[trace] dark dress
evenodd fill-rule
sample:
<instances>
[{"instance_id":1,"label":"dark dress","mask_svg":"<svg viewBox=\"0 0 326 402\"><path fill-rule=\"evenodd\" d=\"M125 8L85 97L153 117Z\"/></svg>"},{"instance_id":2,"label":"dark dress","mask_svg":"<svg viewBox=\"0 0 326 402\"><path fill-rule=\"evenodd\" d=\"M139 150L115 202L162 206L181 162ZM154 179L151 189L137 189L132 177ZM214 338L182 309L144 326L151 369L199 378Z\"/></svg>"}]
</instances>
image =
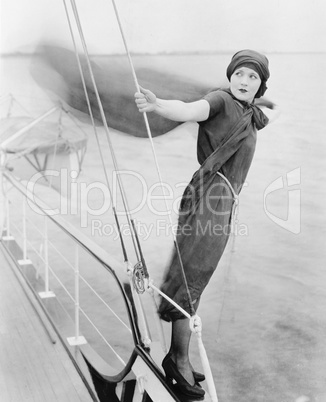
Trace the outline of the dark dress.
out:
<instances>
[{"instance_id":1,"label":"dark dress","mask_svg":"<svg viewBox=\"0 0 326 402\"><path fill-rule=\"evenodd\" d=\"M210 103L210 112L207 120L199 123L197 151L197 157L201 166L185 189L181 202L179 212L178 230L176 238L178 245L192 303L191 308L178 255L175 251L161 287L162 291L190 314L197 309L200 297L215 270L227 244L230 232L230 224L232 207L234 200L231 190L225 179L215 172L219 172L227 178L236 194L240 192L251 164L255 149L256 139L256 129L261 129L267 125L268 119L258 107L247 103L238 101L229 90L216 90L203 97ZM163 297L160 302L159 311L161 318L167 321L174 321L185 316Z\"/></svg>"}]
</instances>

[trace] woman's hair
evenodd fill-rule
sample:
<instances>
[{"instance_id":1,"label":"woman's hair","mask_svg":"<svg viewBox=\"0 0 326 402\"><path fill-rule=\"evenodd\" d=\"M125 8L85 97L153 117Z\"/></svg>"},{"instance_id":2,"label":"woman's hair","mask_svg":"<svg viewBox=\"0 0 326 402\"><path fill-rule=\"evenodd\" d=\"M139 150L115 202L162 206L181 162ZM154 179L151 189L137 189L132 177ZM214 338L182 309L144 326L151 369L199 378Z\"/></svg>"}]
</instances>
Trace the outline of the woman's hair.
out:
<instances>
[{"instance_id":1,"label":"woman's hair","mask_svg":"<svg viewBox=\"0 0 326 402\"><path fill-rule=\"evenodd\" d=\"M269 63L267 57L260 53L255 51L246 49L238 52L233 56L229 65L227 68L226 74L229 81L231 77L235 70L242 66L250 68L256 71L259 75L262 82L255 96L257 98L263 96L267 89L266 83L270 75L269 69L268 67Z\"/></svg>"}]
</instances>

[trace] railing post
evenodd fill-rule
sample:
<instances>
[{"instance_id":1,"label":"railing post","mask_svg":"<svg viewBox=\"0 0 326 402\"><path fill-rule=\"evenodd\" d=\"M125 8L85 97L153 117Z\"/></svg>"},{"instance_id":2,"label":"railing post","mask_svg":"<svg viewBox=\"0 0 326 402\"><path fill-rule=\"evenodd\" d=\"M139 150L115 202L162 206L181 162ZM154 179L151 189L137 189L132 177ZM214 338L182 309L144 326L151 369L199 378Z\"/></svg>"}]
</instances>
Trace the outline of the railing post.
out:
<instances>
[{"instance_id":1,"label":"railing post","mask_svg":"<svg viewBox=\"0 0 326 402\"><path fill-rule=\"evenodd\" d=\"M0 239L5 240L13 240L13 236L10 236L9 219L9 201L7 195L7 191L5 191L5 186L4 173L7 157L5 153L0 150ZM4 230L7 233L4 236ZM5 225L6 222L6 227Z\"/></svg>"},{"instance_id":2,"label":"railing post","mask_svg":"<svg viewBox=\"0 0 326 402\"><path fill-rule=\"evenodd\" d=\"M48 248L48 237L47 222L47 218L48 217L44 216L44 251L45 271L45 280L44 278L45 284L45 292L48 292L49 290L49 267Z\"/></svg>"},{"instance_id":3,"label":"railing post","mask_svg":"<svg viewBox=\"0 0 326 402\"><path fill-rule=\"evenodd\" d=\"M27 222L26 213L26 198L24 195L23 199L22 204L23 213L22 222L23 229L22 227L23 235L23 259L18 260L19 265L28 265L32 264L31 259L30 261L27 257L27 227L26 220Z\"/></svg>"},{"instance_id":4,"label":"railing post","mask_svg":"<svg viewBox=\"0 0 326 402\"><path fill-rule=\"evenodd\" d=\"M86 339L82 336L79 335L79 319L80 307L79 298L80 294L79 287L79 249L78 245L76 245L75 254L75 335L76 336L67 338L69 344L72 345L78 345L85 344L87 343Z\"/></svg>"},{"instance_id":5,"label":"railing post","mask_svg":"<svg viewBox=\"0 0 326 402\"><path fill-rule=\"evenodd\" d=\"M46 298L55 297L54 291L50 291L49 282L49 266L48 245L48 228L47 221L48 217L44 214L44 237L43 241L44 249L44 278L45 288L44 292L39 292L39 296L42 298Z\"/></svg>"},{"instance_id":6,"label":"railing post","mask_svg":"<svg viewBox=\"0 0 326 402\"><path fill-rule=\"evenodd\" d=\"M5 217L5 202L4 183L4 177L5 159L5 155L4 153L0 151L0 239L3 238L3 234Z\"/></svg>"},{"instance_id":7,"label":"railing post","mask_svg":"<svg viewBox=\"0 0 326 402\"><path fill-rule=\"evenodd\" d=\"M5 209L6 219L5 217L6 226L5 228L6 234L7 235L3 236L3 240L14 240L14 238L10 233L10 205L8 196L5 195Z\"/></svg>"},{"instance_id":8,"label":"railing post","mask_svg":"<svg viewBox=\"0 0 326 402\"><path fill-rule=\"evenodd\" d=\"M3 193L4 200L1 213L2 217L2 221L0 227L1 225L2 229L0 229L0 238L1 238L1 233L3 234L4 230L6 234L6 235L2 237L2 239L7 241L12 240L14 240L14 238L10 233L10 208L9 199L7 195ZM5 223L5 228L4 225L4 221Z\"/></svg>"}]
</instances>

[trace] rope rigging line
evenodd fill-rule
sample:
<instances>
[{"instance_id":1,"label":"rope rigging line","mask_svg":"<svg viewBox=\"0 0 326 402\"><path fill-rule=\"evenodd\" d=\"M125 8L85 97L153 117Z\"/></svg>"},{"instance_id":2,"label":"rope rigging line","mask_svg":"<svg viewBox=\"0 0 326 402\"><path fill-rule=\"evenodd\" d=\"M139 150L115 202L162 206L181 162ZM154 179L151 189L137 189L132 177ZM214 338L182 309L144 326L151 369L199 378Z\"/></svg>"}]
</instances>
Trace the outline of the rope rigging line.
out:
<instances>
[{"instance_id":1,"label":"rope rigging line","mask_svg":"<svg viewBox=\"0 0 326 402\"><path fill-rule=\"evenodd\" d=\"M171 216L168 206L161 173L156 153L152 135L147 116L146 112L144 112L143 115L147 133L150 142L155 164L156 169L159 179L160 185L162 189L165 206L171 228L173 228L173 224ZM113 5L125 49L129 62L132 74L136 89L139 93L140 89L139 84L132 59L130 53L129 49L120 18L119 13L115 0L111 0ZM182 275L186 290L189 306L191 311L191 315L196 315L193 305L186 277L179 247L176 237L172 229L172 233L174 244L180 265Z\"/></svg>"},{"instance_id":2,"label":"rope rigging line","mask_svg":"<svg viewBox=\"0 0 326 402\"><path fill-rule=\"evenodd\" d=\"M110 137L110 132L105 117L102 103L98 91L88 53L87 47L79 17L77 8L74 0L70 0L83 49L94 90L105 130L106 136L114 166L116 171L118 183L130 231L134 249L138 263L136 264L142 273L147 273L146 265L144 263L137 233L135 230L134 222L131 216L129 209L122 182L120 178L120 173ZM135 271L128 259L126 250L121 232L121 229L115 207L113 211L117 227L124 257L127 268L127 272L131 286L138 283L132 283L130 274ZM140 322L145 334L144 343L148 343L149 337L149 332L144 314L140 310ZM76 46L75 47L75 51L78 61L80 73L83 77L83 74ZM136 299L139 298L139 291L135 286L136 292ZM84 83L84 90L87 98L88 96L86 85ZM68 20L70 21L69 14L70 13L66 12ZM105 164L103 160L103 167L106 172ZM114 206L114 200L111 194L112 201ZM72 28L71 30L71 35L73 36ZM98 147L99 145L98 139L97 137ZM109 183L107 181L109 189Z\"/></svg>"},{"instance_id":3,"label":"rope rigging line","mask_svg":"<svg viewBox=\"0 0 326 402\"><path fill-rule=\"evenodd\" d=\"M70 0L72 7L81 41L83 48L89 71L92 83L98 104L101 117L105 130L106 136L115 170L117 174L117 180L123 203L125 212L128 222L131 233L135 251L138 262L140 258L135 240L138 234L134 231L132 223L132 219L127 199L120 175L118 164L111 140L110 135L110 131L106 119L104 111L103 106L98 90L93 71L90 61L89 53L87 47L76 4L75 0ZM146 270L146 267L143 268Z\"/></svg>"},{"instance_id":4,"label":"rope rigging line","mask_svg":"<svg viewBox=\"0 0 326 402\"><path fill-rule=\"evenodd\" d=\"M102 149L100 145L98 133L96 127L92 110L89 98L84 75L81 64L73 31L67 6L66 0L63 0L64 5L67 19L72 40L76 58L84 92L95 136L100 155L102 165L104 172L106 182L112 202L112 208L117 227L119 233L119 237L125 262L128 262L128 258L126 249L123 238L121 233L121 229L117 215L115 202L109 180L103 155ZM71 2L72 8L74 13L77 26L80 34L80 38L83 44L83 35L81 32L81 25L76 21L80 21L75 3ZM88 55L84 48L84 51L92 79L93 81L93 76L91 67L90 63L88 59ZM139 255L133 236L132 239L135 251L136 258L139 259ZM94 80L93 84L97 97L99 103L99 97L96 85ZM111 145L112 146L107 134L110 150L112 155ZM116 163L113 162L116 169L117 170ZM103 123L106 122L105 117Z\"/></svg>"},{"instance_id":5,"label":"rope rigging line","mask_svg":"<svg viewBox=\"0 0 326 402\"><path fill-rule=\"evenodd\" d=\"M175 234L172 232L174 240L174 243L178 257L185 286L189 305L190 307L191 315L189 323L191 330L196 333L197 337L199 351L207 382L209 394L213 402L218 402L214 381L205 348L202 341L201 332L202 328L201 325L201 321L194 309L185 273L180 251ZM151 146L158 175L161 187L162 187L166 209L171 227L172 229L173 225L171 215L167 212L169 211L166 197L165 195L163 183L154 145L151 132L146 113L143 113L147 133L150 140ZM140 89L136 74L122 26L115 0L111 0L113 5L123 41L130 65L136 88L139 93ZM149 282L149 288L151 285Z\"/></svg>"}]
</instances>

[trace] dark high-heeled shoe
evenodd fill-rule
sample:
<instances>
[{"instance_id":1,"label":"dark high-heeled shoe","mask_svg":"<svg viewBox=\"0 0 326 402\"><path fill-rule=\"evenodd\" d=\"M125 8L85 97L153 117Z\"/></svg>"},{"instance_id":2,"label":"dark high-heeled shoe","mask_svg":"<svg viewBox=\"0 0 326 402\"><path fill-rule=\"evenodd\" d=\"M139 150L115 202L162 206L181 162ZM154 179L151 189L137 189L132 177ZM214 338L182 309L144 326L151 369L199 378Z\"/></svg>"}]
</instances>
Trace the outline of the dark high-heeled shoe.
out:
<instances>
[{"instance_id":1,"label":"dark high-heeled shoe","mask_svg":"<svg viewBox=\"0 0 326 402\"><path fill-rule=\"evenodd\" d=\"M193 374L195 382L203 382L205 379L205 375L199 372L193 371Z\"/></svg>"},{"instance_id":2,"label":"dark high-heeled shoe","mask_svg":"<svg viewBox=\"0 0 326 402\"><path fill-rule=\"evenodd\" d=\"M199 372L193 371L193 374L195 382L201 382L205 381L205 375ZM173 355L169 352L167 356L171 356Z\"/></svg>"},{"instance_id":3,"label":"dark high-heeled shoe","mask_svg":"<svg viewBox=\"0 0 326 402\"><path fill-rule=\"evenodd\" d=\"M191 398L196 399L201 399L205 396L205 391L201 387L196 384L190 385L186 379L182 376L173 360L169 354L162 360L162 366L164 370L166 377L167 383L172 384L173 378L176 382L176 386L181 393Z\"/></svg>"}]
</instances>

